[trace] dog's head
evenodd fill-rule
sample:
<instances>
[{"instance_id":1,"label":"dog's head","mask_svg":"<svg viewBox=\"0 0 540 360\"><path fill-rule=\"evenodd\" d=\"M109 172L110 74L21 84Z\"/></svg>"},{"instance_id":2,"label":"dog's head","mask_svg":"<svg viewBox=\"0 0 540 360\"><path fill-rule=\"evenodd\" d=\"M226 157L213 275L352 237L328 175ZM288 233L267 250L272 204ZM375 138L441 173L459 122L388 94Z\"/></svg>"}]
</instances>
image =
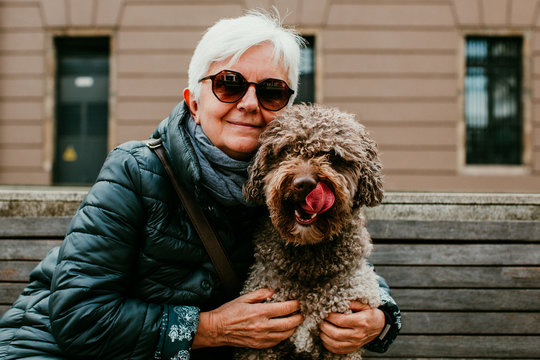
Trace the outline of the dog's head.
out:
<instances>
[{"instance_id":1,"label":"dog's head","mask_svg":"<svg viewBox=\"0 0 540 360\"><path fill-rule=\"evenodd\" d=\"M331 238L342 229L345 224L349 223L361 206L374 206L380 203L383 196L381 166L376 145L363 126L354 119L354 115L343 112L333 108L316 105L295 105L285 111L269 124L261 135L260 146L249 169L249 178L244 187L244 195L249 202L268 205L273 224L287 241L299 244L315 243Z\"/></svg>"}]
</instances>

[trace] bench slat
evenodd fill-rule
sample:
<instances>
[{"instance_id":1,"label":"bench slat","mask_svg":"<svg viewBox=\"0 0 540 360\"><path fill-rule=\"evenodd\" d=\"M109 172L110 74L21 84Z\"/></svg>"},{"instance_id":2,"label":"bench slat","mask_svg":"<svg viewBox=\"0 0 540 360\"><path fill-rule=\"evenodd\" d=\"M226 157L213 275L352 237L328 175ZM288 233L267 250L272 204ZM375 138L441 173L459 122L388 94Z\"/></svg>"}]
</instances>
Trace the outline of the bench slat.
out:
<instances>
[{"instance_id":1,"label":"bench slat","mask_svg":"<svg viewBox=\"0 0 540 360\"><path fill-rule=\"evenodd\" d=\"M42 260L51 248L61 245L62 240L8 240L0 239L0 260Z\"/></svg>"},{"instance_id":2,"label":"bench slat","mask_svg":"<svg viewBox=\"0 0 540 360\"><path fill-rule=\"evenodd\" d=\"M30 272L35 268L40 261L0 261L0 281L12 282L21 281L28 281Z\"/></svg>"},{"instance_id":3,"label":"bench slat","mask_svg":"<svg viewBox=\"0 0 540 360\"><path fill-rule=\"evenodd\" d=\"M376 272L390 282L392 287L439 288L540 288L540 267L507 267L497 266L493 267L453 266L376 266Z\"/></svg>"},{"instance_id":4,"label":"bench slat","mask_svg":"<svg viewBox=\"0 0 540 360\"><path fill-rule=\"evenodd\" d=\"M430 287L446 288L540 288L540 267L457 267L413 266L377 266L375 271L389 281L394 287L432 288ZM30 273L38 263L38 261L0 261L0 281L27 281Z\"/></svg>"},{"instance_id":5,"label":"bench slat","mask_svg":"<svg viewBox=\"0 0 540 360\"><path fill-rule=\"evenodd\" d=\"M11 305L18 297L26 286L26 283L0 283L0 305Z\"/></svg>"},{"instance_id":6,"label":"bench slat","mask_svg":"<svg viewBox=\"0 0 540 360\"><path fill-rule=\"evenodd\" d=\"M529 220L472 221L428 220L401 220L369 219L367 223L367 227L372 237L377 239L416 240L461 240L484 241L503 240L526 241L540 241L540 222Z\"/></svg>"},{"instance_id":7,"label":"bench slat","mask_svg":"<svg viewBox=\"0 0 540 360\"><path fill-rule=\"evenodd\" d=\"M50 237L63 238L68 227L71 217L0 217L0 237L6 238L7 237Z\"/></svg>"},{"instance_id":8,"label":"bench slat","mask_svg":"<svg viewBox=\"0 0 540 360\"><path fill-rule=\"evenodd\" d=\"M466 289L403 289L391 287L392 295L399 305L402 311L515 311L540 311L540 290L538 289Z\"/></svg>"},{"instance_id":9,"label":"bench slat","mask_svg":"<svg viewBox=\"0 0 540 360\"><path fill-rule=\"evenodd\" d=\"M430 357L429 359L425 358L409 357L381 357L382 355L376 357L372 357L373 353L366 352L362 357L363 360L375 359L380 360L449 360L449 357L440 357L441 354L439 354L439 357ZM476 357L452 357L451 360L487 360L486 358ZM520 358L522 357L516 358L512 357L510 358L508 357L504 359L521 360L536 360L538 359L524 358Z\"/></svg>"},{"instance_id":10,"label":"bench slat","mask_svg":"<svg viewBox=\"0 0 540 360\"><path fill-rule=\"evenodd\" d=\"M490 240L540 241L540 222L524 220L514 221L438 221L370 219L367 224L368 229L373 238L378 239L393 240L462 240L483 241ZM46 236L63 237L71 220L71 217L0 217L0 237L27 237Z\"/></svg>"},{"instance_id":11,"label":"bench slat","mask_svg":"<svg viewBox=\"0 0 540 360\"><path fill-rule=\"evenodd\" d=\"M470 334L474 335L489 334L535 334L540 335L540 313L536 312L490 312L486 313L482 312L406 312L402 312L403 325L400 334Z\"/></svg>"},{"instance_id":12,"label":"bench slat","mask_svg":"<svg viewBox=\"0 0 540 360\"><path fill-rule=\"evenodd\" d=\"M495 359L504 358L508 359L523 358L536 359L540 358L540 336L431 336L400 335L392 345L387 353L378 355L374 353L369 353L369 357L409 357L413 358L434 357L439 357L443 354L453 357L473 357L491 359Z\"/></svg>"},{"instance_id":13,"label":"bench slat","mask_svg":"<svg viewBox=\"0 0 540 360\"><path fill-rule=\"evenodd\" d=\"M540 244L379 244L375 243L374 250L369 260L377 265L475 265L484 265L499 266L506 265L529 266L540 266Z\"/></svg>"}]
</instances>

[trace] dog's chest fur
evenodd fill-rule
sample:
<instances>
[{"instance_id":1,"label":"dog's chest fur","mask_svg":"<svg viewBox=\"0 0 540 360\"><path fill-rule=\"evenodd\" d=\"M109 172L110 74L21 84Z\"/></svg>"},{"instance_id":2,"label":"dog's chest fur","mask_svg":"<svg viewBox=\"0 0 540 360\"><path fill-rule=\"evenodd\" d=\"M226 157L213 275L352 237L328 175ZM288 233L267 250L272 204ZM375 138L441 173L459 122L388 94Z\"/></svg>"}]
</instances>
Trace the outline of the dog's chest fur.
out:
<instances>
[{"instance_id":1,"label":"dog's chest fur","mask_svg":"<svg viewBox=\"0 0 540 360\"><path fill-rule=\"evenodd\" d=\"M307 353L314 359L318 358L324 350L318 338L319 334L318 326L330 312L349 313L349 300L358 300L375 307L379 305L378 284L374 272L365 259L372 247L369 236L361 221L346 226L338 236L314 245L297 245L285 243L271 223L266 223L258 233L255 243L255 263L244 287L245 293L261 288L270 288L276 291L271 301L299 300L304 320L290 340L294 345L295 353L287 357L293 359L297 355L303 359ZM267 358L261 355L261 359Z\"/></svg>"}]
</instances>

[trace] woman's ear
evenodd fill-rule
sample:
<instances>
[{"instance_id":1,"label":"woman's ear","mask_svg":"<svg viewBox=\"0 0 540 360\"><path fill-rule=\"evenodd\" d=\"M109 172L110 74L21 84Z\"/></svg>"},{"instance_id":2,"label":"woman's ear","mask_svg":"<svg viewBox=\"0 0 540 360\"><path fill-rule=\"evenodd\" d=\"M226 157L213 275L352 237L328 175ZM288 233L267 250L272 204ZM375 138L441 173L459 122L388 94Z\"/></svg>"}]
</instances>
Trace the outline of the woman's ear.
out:
<instances>
[{"instance_id":1,"label":"woman's ear","mask_svg":"<svg viewBox=\"0 0 540 360\"><path fill-rule=\"evenodd\" d=\"M185 102L189 109L192 116L192 117L197 124L200 124L200 120L198 117L198 104L193 95L189 89L190 88L185 88L183 92L183 97Z\"/></svg>"}]
</instances>

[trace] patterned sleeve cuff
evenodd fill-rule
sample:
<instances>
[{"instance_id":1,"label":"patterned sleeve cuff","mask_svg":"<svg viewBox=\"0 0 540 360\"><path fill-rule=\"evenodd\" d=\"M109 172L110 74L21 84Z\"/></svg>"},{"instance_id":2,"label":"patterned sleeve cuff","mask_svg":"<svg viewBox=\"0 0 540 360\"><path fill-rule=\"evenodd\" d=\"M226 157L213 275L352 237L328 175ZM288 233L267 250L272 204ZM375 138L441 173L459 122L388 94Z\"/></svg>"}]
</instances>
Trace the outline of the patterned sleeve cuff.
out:
<instances>
[{"instance_id":1,"label":"patterned sleeve cuff","mask_svg":"<svg viewBox=\"0 0 540 360\"><path fill-rule=\"evenodd\" d=\"M198 326L199 318L199 308L191 306L175 306L167 305L163 311L160 336L158 348L154 357L155 360L189 360L190 356L192 343Z\"/></svg>"}]
</instances>

